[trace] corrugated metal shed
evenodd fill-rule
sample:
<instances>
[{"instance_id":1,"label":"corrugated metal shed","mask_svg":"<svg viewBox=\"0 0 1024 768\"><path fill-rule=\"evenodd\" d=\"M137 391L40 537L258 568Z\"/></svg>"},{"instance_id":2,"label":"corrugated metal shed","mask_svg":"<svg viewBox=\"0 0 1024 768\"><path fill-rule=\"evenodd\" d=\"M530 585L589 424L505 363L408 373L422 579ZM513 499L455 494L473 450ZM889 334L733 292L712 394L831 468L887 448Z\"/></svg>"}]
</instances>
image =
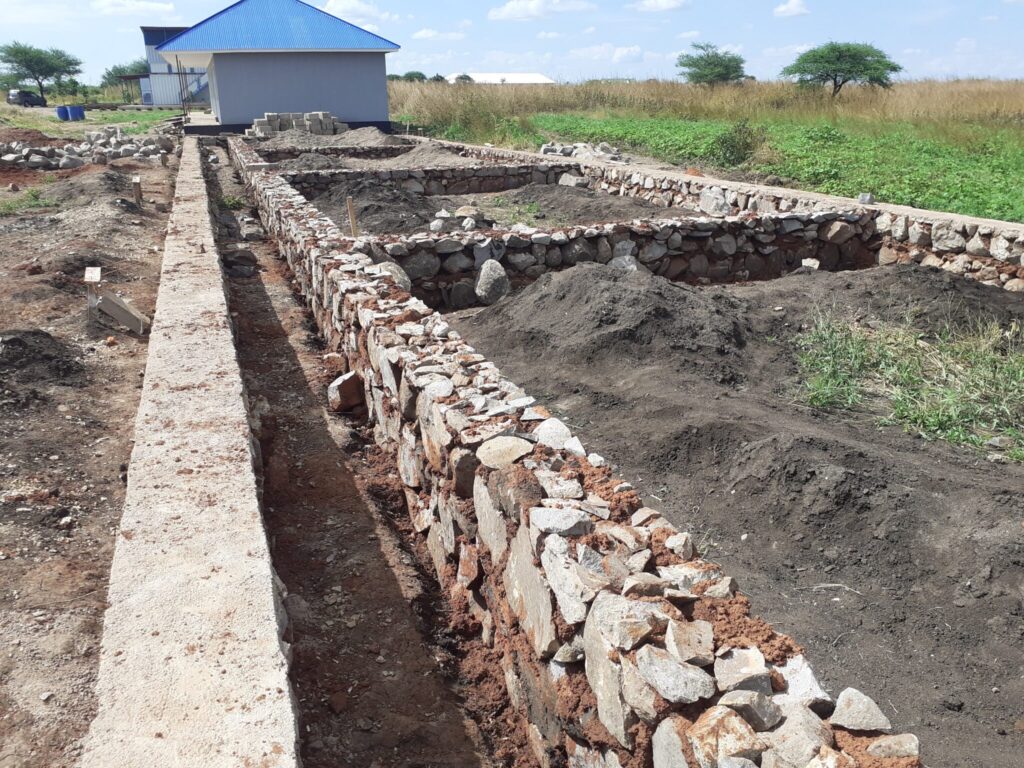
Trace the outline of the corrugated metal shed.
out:
<instances>
[{"instance_id":1,"label":"corrugated metal shed","mask_svg":"<svg viewBox=\"0 0 1024 768\"><path fill-rule=\"evenodd\" d=\"M298 0L241 0L158 46L160 54L206 51L210 52L241 51L398 51L399 45Z\"/></svg>"}]
</instances>

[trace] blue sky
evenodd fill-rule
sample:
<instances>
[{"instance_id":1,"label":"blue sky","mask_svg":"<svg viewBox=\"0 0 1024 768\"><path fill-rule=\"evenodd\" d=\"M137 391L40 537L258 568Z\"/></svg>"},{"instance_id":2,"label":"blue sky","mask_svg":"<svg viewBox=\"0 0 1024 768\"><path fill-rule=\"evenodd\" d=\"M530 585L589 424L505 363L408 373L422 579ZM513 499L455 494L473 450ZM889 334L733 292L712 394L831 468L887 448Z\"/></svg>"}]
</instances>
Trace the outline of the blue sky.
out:
<instances>
[{"instance_id":1,"label":"blue sky","mask_svg":"<svg viewBox=\"0 0 1024 768\"><path fill-rule=\"evenodd\" d=\"M1024 78L1021 34L1024 29L1024 0L485 0L473 3L445 0L311 0L314 4L401 44L402 51L389 57L389 71L423 70L429 74L469 71L539 71L561 81L598 77L674 77L676 55L694 42L712 42L739 52L747 59L747 71L761 79L772 78L801 51L830 39L872 42L888 52L906 68L906 78L969 76ZM16 39L38 45L66 48L85 61L85 81L95 82L107 66L135 58L144 53L139 25L190 25L227 6L231 0L0 0L0 41Z\"/></svg>"}]
</instances>

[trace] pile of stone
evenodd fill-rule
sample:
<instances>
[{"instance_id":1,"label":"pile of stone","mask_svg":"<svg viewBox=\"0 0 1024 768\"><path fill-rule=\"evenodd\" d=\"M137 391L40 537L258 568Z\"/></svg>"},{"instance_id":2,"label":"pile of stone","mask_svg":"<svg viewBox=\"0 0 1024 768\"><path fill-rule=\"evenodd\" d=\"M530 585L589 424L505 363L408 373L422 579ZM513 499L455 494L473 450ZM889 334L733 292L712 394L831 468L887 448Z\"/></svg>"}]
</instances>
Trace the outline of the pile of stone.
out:
<instances>
[{"instance_id":1,"label":"pile of stone","mask_svg":"<svg viewBox=\"0 0 1024 768\"><path fill-rule=\"evenodd\" d=\"M603 458L586 450L580 438L470 346L425 302L396 291L393 264L373 262L278 175L252 172L242 163L238 168L253 188L261 216L280 245L324 335L347 371L327 389L332 408L364 414L377 442L396 459L414 529L423 539L440 583L485 645L493 648L511 706L524 718L527 740L539 765L616 768L626 764L659 768L692 768L688 754L703 768L851 768L858 763L843 749L865 750L877 766L919 767L917 738L891 734L891 721L869 697L850 687L834 698L823 689L795 643L751 618L756 631L740 636L721 617L746 616L736 583L720 566L700 558L691 535L677 530L659 511L642 506L633 486L614 477ZM832 237L846 235L845 222L835 218L826 229Z\"/></svg>"},{"instance_id":2,"label":"pile of stone","mask_svg":"<svg viewBox=\"0 0 1024 768\"><path fill-rule=\"evenodd\" d=\"M53 147L34 147L25 142L0 143L0 167L11 167L19 169L33 169L47 171L73 169L90 163L102 165L119 158L153 158L175 152L175 142L170 136L160 135L153 137L132 137L124 135L120 127L107 127L102 130L86 133L84 142L66 144L63 148Z\"/></svg>"},{"instance_id":3,"label":"pile of stone","mask_svg":"<svg viewBox=\"0 0 1024 768\"><path fill-rule=\"evenodd\" d=\"M628 162L628 158L624 158L620 151L606 142L602 142L596 145L588 143L563 144L552 142L541 146L540 150L541 154L550 155L556 155L584 160L595 160L617 162Z\"/></svg>"},{"instance_id":4,"label":"pile of stone","mask_svg":"<svg viewBox=\"0 0 1024 768\"><path fill-rule=\"evenodd\" d=\"M246 130L245 135L251 138L267 138L284 131L293 130L303 131L315 135L332 135L344 133L348 130L348 125L334 117L330 112L288 113L275 113L267 112L263 117L255 120L251 129Z\"/></svg>"},{"instance_id":5,"label":"pile of stone","mask_svg":"<svg viewBox=\"0 0 1024 768\"><path fill-rule=\"evenodd\" d=\"M494 220L485 215L479 208L470 205L462 206L451 212L443 208L437 212L429 227L430 232L436 233L447 232L467 232L479 229L488 229L495 226Z\"/></svg>"}]
</instances>

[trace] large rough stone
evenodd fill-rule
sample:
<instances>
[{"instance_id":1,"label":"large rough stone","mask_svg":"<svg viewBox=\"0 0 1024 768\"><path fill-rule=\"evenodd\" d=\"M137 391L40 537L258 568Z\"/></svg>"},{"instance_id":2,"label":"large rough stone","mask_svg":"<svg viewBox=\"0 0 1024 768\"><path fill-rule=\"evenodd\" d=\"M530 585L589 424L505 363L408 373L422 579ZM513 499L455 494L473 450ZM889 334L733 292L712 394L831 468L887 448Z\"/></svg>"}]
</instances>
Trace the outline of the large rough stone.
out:
<instances>
[{"instance_id":1,"label":"large rough stone","mask_svg":"<svg viewBox=\"0 0 1024 768\"><path fill-rule=\"evenodd\" d=\"M508 531L505 517L502 512L493 501L486 481L478 475L475 479L473 489L474 508L478 526L477 531L480 539L490 552L492 561L498 563L508 548Z\"/></svg>"},{"instance_id":2,"label":"large rough stone","mask_svg":"<svg viewBox=\"0 0 1024 768\"><path fill-rule=\"evenodd\" d=\"M670 715L658 725L652 740L653 768L690 768L684 749L684 739L689 723L684 719L676 715Z\"/></svg>"},{"instance_id":3,"label":"large rough stone","mask_svg":"<svg viewBox=\"0 0 1024 768\"><path fill-rule=\"evenodd\" d=\"M714 672L719 690L727 692L739 689L757 691L767 695L772 695L772 687L768 668L763 655L759 649L753 648L735 648L720 656L714 662Z\"/></svg>"},{"instance_id":4,"label":"large rough stone","mask_svg":"<svg viewBox=\"0 0 1024 768\"><path fill-rule=\"evenodd\" d=\"M498 436L484 443L477 449L477 457L483 465L493 469L499 469L509 466L524 456L532 452L534 446L525 439L509 436Z\"/></svg>"},{"instance_id":5,"label":"large rough stone","mask_svg":"<svg viewBox=\"0 0 1024 768\"><path fill-rule=\"evenodd\" d=\"M680 590L690 591L699 584L717 580L724 575L719 568L706 563L684 563L668 566L657 566L659 576L674 582Z\"/></svg>"},{"instance_id":6,"label":"large rough stone","mask_svg":"<svg viewBox=\"0 0 1024 768\"><path fill-rule=\"evenodd\" d=\"M595 598L597 592L580 576L580 566L571 555L568 541L560 535L552 534L545 538L541 561L544 571L554 595L560 612L567 623L572 624L583 622L586 618L588 610L587 604Z\"/></svg>"},{"instance_id":7,"label":"large rough stone","mask_svg":"<svg viewBox=\"0 0 1024 768\"><path fill-rule=\"evenodd\" d=\"M805 768L856 768L856 763L850 756L829 747L822 747L820 751L811 761L806 764Z\"/></svg>"},{"instance_id":8,"label":"large rough stone","mask_svg":"<svg viewBox=\"0 0 1024 768\"><path fill-rule=\"evenodd\" d=\"M636 715L624 700L622 694L623 675L621 666L609 657L617 647L608 638L606 633L611 624L621 619L623 613L621 603L623 598L603 591L595 598L584 627L585 669L587 680L597 700L598 718L616 740L626 748L632 748L632 736L629 729L636 723Z\"/></svg>"},{"instance_id":9,"label":"large rough stone","mask_svg":"<svg viewBox=\"0 0 1024 768\"><path fill-rule=\"evenodd\" d=\"M665 644L667 651L680 662L702 666L711 664L715 661L713 642L713 625L709 622L697 620L693 621L677 621L673 620L669 622L666 634Z\"/></svg>"},{"instance_id":10,"label":"large rough stone","mask_svg":"<svg viewBox=\"0 0 1024 768\"><path fill-rule=\"evenodd\" d=\"M980 234L980 232L976 232L966 246L966 252L970 255L976 257L989 257L990 253L989 249Z\"/></svg>"},{"instance_id":11,"label":"large rough stone","mask_svg":"<svg viewBox=\"0 0 1024 768\"><path fill-rule=\"evenodd\" d=\"M727 706L736 711L757 731L765 731L775 727L783 719L783 713L780 707L768 696L760 692L745 690L734 690L722 696L718 703L723 706Z\"/></svg>"},{"instance_id":12,"label":"large rough stone","mask_svg":"<svg viewBox=\"0 0 1024 768\"><path fill-rule=\"evenodd\" d=\"M406 291L412 291L412 282L409 276L397 263L391 262L382 262L375 266L381 271L388 274L400 288Z\"/></svg>"},{"instance_id":13,"label":"large rough stone","mask_svg":"<svg viewBox=\"0 0 1024 768\"><path fill-rule=\"evenodd\" d=\"M593 522L588 514L584 510L566 507L556 508L542 506L530 508L530 526L545 534L554 534L564 536L580 536L585 535L593 530Z\"/></svg>"},{"instance_id":14,"label":"large rough stone","mask_svg":"<svg viewBox=\"0 0 1024 768\"><path fill-rule=\"evenodd\" d=\"M840 245L852 239L856 234L856 229L852 224L842 221L836 220L822 226L819 232L819 238L824 241L838 245Z\"/></svg>"},{"instance_id":15,"label":"large rough stone","mask_svg":"<svg viewBox=\"0 0 1024 768\"><path fill-rule=\"evenodd\" d=\"M724 191L720 188L716 187L705 187L701 192L699 200L699 206L700 210L713 216L728 216L731 212L732 208L727 201Z\"/></svg>"},{"instance_id":16,"label":"large rough stone","mask_svg":"<svg viewBox=\"0 0 1024 768\"><path fill-rule=\"evenodd\" d=\"M363 382L355 372L349 372L334 380L328 387L327 395L330 408L335 411L346 411L351 410L363 403L364 395Z\"/></svg>"},{"instance_id":17,"label":"large rough stone","mask_svg":"<svg viewBox=\"0 0 1024 768\"><path fill-rule=\"evenodd\" d=\"M540 658L545 659L557 652L560 644L557 637L553 617L552 595L547 581L541 571L534 564L534 554L529 534L525 526L521 526L511 545L503 579L509 605L517 617L523 630Z\"/></svg>"},{"instance_id":18,"label":"large rough stone","mask_svg":"<svg viewBox=\"0 0 1024 768\"><path fill-rule=\"evenodd\" d=\"M891 731L891 724L889 720L878 706L871 698L854 688L846 688L837 697L835 709L830 719L831 724L855 731Z\"/></svg>"},{"instance_id":19,"label":"large rough stone","mask_svg":"<svg viewBox=\"0 0 1024 768\"><path fill-rule=\"evenodd\" d=\"M920 222L915 222L909 227L907 240L912 244L924 247L931 245L931 234Z\"/></svg>"},{"instance_id":20,"label":"large rough stone","mask_svg":"<svg viewBox=\"0 0 1024 768\"><path fill-rule=\"evenodd\" d=\"M654 690L641 675L636 665L627 657L623 656L621 660L622 674L622 695L627 704L645 721L651 722L657 719L657 697Z\"/></svg>"},{"instance_id":21,"label":"large rough stone","mask_svg":"<svg viewBox=\"0 0 1024 768\"><path fill-rule=\"evenodd\" d=\"M687 737L700 768L718 768L721 759L727 757L738 757L756 761L767 746L746 722L731 708L720 706L713 706L702 714L687 732Z\"/></svg>"},{"instance_id":22,"label":"large rough stone","mask_svg":"<svg viewBox=\"0 0 1024 768\"><path fill-rule=\"evenodd\" d=\"M477 299L484 305L492 305L508 294L511 284L504 268L496 259L490 259L483 262L478 275L474 288Z\"/></svg>"},{"instance_id":23,"label":"large rough stone","mask_svg":"<svg viewBox=\"0 0 1024 768\"><path fill-rule=\"evenodd\" d=\"M831 711L833 701L831 697L821 686L803 655L798 655L788 660L785 664L776 666L777 671L782 675L787 685L786 693L804 705L816 712L827 714Z\"/></svg>"},{"instance_id":24,"label":"large rough stone","mask_svg":"<svg viewBox=\"0 0 1024 768\"><path fill-rule=\"evenodd\" d=\"M673 703L691 703L715 694L715 680L700 668L692 665L683 663L674 658L666 651L646 644L636 654L637 666L641 675L663 698Z\"/></svg>"},{"instance_id":25,"label":"large rough stone","mask_svg":"<svg viewBox=\"0 0 1024 768\"><path fill-rule=\"evenodd\" d=\"M834 746L832 730L812 711L798 702L790 700L784 704L780 704L785 718L778 728L763 735L773 751L784 761L795 766L804 766L825 746ZM790 697L777 696L773 698L777 703Z\"/></svg>"},{"instance_id":26,"label":"large rough stone","mask_svg":"<svg viewBox=\"0 0 1024 768\"><path fill-rule=\"evenodd\" d=\"M913 733L880 737L867 747L867 751L871 756L879 758L911 758L919 756L919 740Z\"/></svg>"},{"instance_id":27,"label":"large rough stone","mask_svg":"<svg viewBox=\"0 0 1024 768\"><path fill-rule=\"evenodd\" d=\"M532 433L539 443L550 447L557 450L561 450L565 444L572 436L572 432L563 422L556 418L548 418L538 424Z\"/></svg>"},{"instance_id":28,"label":"large rough stone","mask_svg":"<svg viewBox=\"0 0 1024 768\"><path fill-rule=\"evenodd\" d=\"M962 253L966 248L967 242L963 236L954 225L948 222L940 222L933 225L931 235L932 245L935 250L943 252Z\"/></svg>"},{"instance_id":29,"label":"large rough stone","mask_svg":"<svg viewBox=\"0 0 1024 768\"><path fill-rule=\"evenodd\" d=\"M434 252L421 250L409 256L399 259L399 264L412 281L436 276L440 270L441 260Z\"/></svg>"},{"instance_id":30,"label":"large rough stone","mask_svg":"<svg viewBox=\"0 0 1024 768\"><path fill-rule=\"evenodd\" d=\"M613 257L608 263L609 267L623 271L630 272L638 271L639 267L635 258L631 255L621 255Z\"/></svg>"}]
</instances>

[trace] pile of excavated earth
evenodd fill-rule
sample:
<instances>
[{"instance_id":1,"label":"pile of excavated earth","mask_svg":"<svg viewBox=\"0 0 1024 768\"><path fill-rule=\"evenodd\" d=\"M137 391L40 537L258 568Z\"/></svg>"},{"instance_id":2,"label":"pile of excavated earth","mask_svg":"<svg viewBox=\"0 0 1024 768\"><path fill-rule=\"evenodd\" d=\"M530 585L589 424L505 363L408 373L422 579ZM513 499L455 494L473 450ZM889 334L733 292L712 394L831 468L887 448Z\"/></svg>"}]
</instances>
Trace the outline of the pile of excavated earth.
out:
<instances>
[{"instance_id":1,"label":"pile of excavated earth","mask_svg":"<svg viewBox=\"0 0 1024 768\"><path fill-rule=\"evenodd\" d=\"M50 145L34 146L27 141L0 142L0 168L43 170L65 170L81 167L89 163L103 165L120 158L155 158L175 151L175 142L167 135L140 137L125 135L120 127L108 127L100 131L88 132L82 142L65 144L62 148Z\"/></svg>"}]
</instances>

